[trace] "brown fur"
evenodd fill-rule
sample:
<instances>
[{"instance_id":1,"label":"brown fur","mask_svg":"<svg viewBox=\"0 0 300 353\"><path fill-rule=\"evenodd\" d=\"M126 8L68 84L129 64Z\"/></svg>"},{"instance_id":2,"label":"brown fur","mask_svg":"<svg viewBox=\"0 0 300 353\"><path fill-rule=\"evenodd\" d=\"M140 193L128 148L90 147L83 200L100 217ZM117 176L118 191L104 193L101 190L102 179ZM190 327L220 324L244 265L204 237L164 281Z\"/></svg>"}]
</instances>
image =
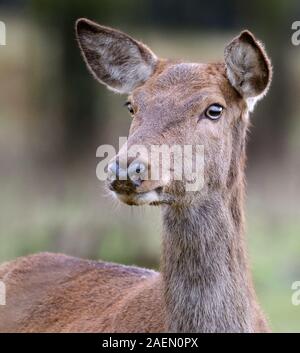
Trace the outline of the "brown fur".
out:
<instances>
[{"instance_id":1,"label":"brown fur","mask_svg":"<svg viewBox=\"0 0 300 353\"><path fill-rule=\"evenodd\" d=\"M0 277L7 285L7 305L0 308L0 332L137 332L141 331L156 332L164 330L163 323L162 307L160 303L160 276L156 272L139 268L78 259L58 254L42 253L17 260L1 267L0 272ZM145 312L144 308L152 306L153 310ZM141 326L141 322L148 322L145 326ZM131 315L133 310L136 310L136 315ZM114 286L118 282L118 289ZM159 323L157 318L162 318Z\"/></svg>"},{"instance_id":2,"label":"brown fur","mask_svg":"<svg viewBox=\"0 0 300 353\"><path fill-rule=\"evenodd\" d=\"M244 32L227 46L225 52L225 63L207 64L191 64L158 59L147 47L118 31L97 25L87 20L80 20L77 24L77 36L84 58L96 78L114 90L128 93L134 112L128 143L118 154L119 159L131 145L142 144L148 148L152 145L205 145L204 188L195 192L187 192L183 181L170 180L170 182L145 180L136 188L125 186L126 192L121 193L122 183L115 185L115 195L128 204L138 204L140 195L156 195L157 199L150 204L161 204L163 221L163 247L161 263L161 274L139 268L75 259L62 255L42 254L20 259L0 266L0 278L7 284L7 306L0 308L0 331L35 332L159 332L167 331L182 332L265 332L269 330L264 316L257 302L248 265L244 240L244 216L243 212L244 194L245 141L248 125L249 99L254 101L266 92L269 86L271 71L270 63L263 49L250 32ZM208 106L217 103L225 107L223 115L216 121L209 120L204 113Z\"/></svg>"}]
</instances>

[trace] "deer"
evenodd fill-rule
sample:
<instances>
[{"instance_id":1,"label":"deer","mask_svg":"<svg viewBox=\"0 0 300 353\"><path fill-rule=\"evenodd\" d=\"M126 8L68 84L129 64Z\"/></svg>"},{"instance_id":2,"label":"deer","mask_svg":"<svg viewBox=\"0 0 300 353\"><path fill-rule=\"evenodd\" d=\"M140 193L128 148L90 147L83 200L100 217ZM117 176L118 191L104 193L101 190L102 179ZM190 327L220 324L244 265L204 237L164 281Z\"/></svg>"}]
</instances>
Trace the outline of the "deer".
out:
<instances>
[{"instance_id":1,"label":"deer","mask_svg":"<svg viewBox=\"0 0 300 353\"><path fill-rule=\"evenodd\" d=\"M19 258L0 266L0 279L6 286L6 305L0 307L0 332L166 332L189 333L238 332L270 332L268 321L259 304L252 279L246 246L244 206L245 194L246 141L250 115L257 101L264 97L269 88L272 76L272 65L262 43L248 30L244 30L225 47L223 61L208 63L195 63L159 58L143 43L118 30L100 25L88 19L82 18L76 21L76 38L88 69L95 79L113 91L127 96L126 105L132 119L127 143L108 164L107 188L121 202L133 206L145 205L160 206L162 221L162 245L160 272L132 266L80 259L61 254L41 253ZM170 145L199 144L204 146L203 186L194 192L188 191L183 180L166 179L154 180L143 178L143 172L151 167L141 154L136 162L139 178L122 180L117 176L128 173L130 161L125 164L120 162L127 149L134 144L141 144L148 149L150 145Z\"/></svg>"}]
</instances>

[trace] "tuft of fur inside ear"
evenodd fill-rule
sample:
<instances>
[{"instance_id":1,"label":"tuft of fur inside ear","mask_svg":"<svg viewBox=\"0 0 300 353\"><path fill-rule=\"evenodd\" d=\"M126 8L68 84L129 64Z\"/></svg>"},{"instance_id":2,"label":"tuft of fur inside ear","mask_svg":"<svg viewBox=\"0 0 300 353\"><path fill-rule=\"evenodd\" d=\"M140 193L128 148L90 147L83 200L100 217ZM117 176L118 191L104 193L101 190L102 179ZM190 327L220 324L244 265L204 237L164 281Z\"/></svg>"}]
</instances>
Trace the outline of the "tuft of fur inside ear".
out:
<instances>
[{"instance_id":1,"label":"tuft of fur inside ear","mask_svg":"<svg viewBox=\"0 0 300 353\"><path fill-rule=\"evenodd\" d=\"M95 78L112 90L119 93L130 93L135 88L143 83L151 76L155 69L157 61L157 58L148 47L132 38L124 33L114 29L100 25L87 19L82 18L76 21L76 36L84 59L88 68Z\"/></svg>"},{"instance_id":2,"label":"tuft of fur inside ear","mask_svg":"<svg viewBox=\"0 0 300 353\"><path fill-rule=\"evenodd\" d=\"M256 40L252 33L247 30L245 30L237 37L232 40L227 46L224 53L227 76L231 84L246 100L251 111L255 103L266 94L271 82L272 74L272 68L271 63L262 44Z\"/></svg>"}]
</instances>

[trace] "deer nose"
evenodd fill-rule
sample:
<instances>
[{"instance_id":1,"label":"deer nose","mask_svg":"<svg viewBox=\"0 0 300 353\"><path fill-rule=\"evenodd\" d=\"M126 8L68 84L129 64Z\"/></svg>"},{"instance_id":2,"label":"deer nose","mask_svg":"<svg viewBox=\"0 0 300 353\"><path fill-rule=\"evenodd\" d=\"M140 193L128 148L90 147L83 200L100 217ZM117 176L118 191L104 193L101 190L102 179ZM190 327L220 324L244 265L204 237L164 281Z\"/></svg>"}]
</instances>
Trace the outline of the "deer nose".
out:
<instances>
[{"instance_id":1,"label":"deer nose","mask_svg":"<svg viewBox=\"0 0 300 353\"><path fill-rule=\"evenodd\" d=\"M120 165L119 160L115 160L108 165L108 176L109 188L114 191L118 193L123 193L128 194L134 192L137 187L141 185L144 179L147 168L145 163L141 161L134 161L126 167Z\"/></svg>"}]
</instances>

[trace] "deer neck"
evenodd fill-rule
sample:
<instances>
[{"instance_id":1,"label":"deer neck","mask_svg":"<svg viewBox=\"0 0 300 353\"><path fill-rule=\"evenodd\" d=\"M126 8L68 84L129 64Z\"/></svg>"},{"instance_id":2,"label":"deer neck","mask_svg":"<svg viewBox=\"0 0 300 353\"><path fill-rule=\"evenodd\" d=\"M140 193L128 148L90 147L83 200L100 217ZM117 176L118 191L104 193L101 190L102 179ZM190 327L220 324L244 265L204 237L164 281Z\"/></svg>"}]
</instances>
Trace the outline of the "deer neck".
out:
<instances>
[{"instance_id":1,"label":"deer neck","mask_svg":"<svg viewBox=\"0 0 300 353\"><path fill-rule=\"evenodd\" d=\"M217 192L213 194L205 201L197 201L191 206L164 206L162 211L163 215L163 250L161 267L164 286L164 298L166 307L167 323L168 329L172 332L249 332L253 331L252 317L254 296L245 253L243 226L243 211L242 190L238 189L228 198Z\"/></svg>"}]
</instances>

